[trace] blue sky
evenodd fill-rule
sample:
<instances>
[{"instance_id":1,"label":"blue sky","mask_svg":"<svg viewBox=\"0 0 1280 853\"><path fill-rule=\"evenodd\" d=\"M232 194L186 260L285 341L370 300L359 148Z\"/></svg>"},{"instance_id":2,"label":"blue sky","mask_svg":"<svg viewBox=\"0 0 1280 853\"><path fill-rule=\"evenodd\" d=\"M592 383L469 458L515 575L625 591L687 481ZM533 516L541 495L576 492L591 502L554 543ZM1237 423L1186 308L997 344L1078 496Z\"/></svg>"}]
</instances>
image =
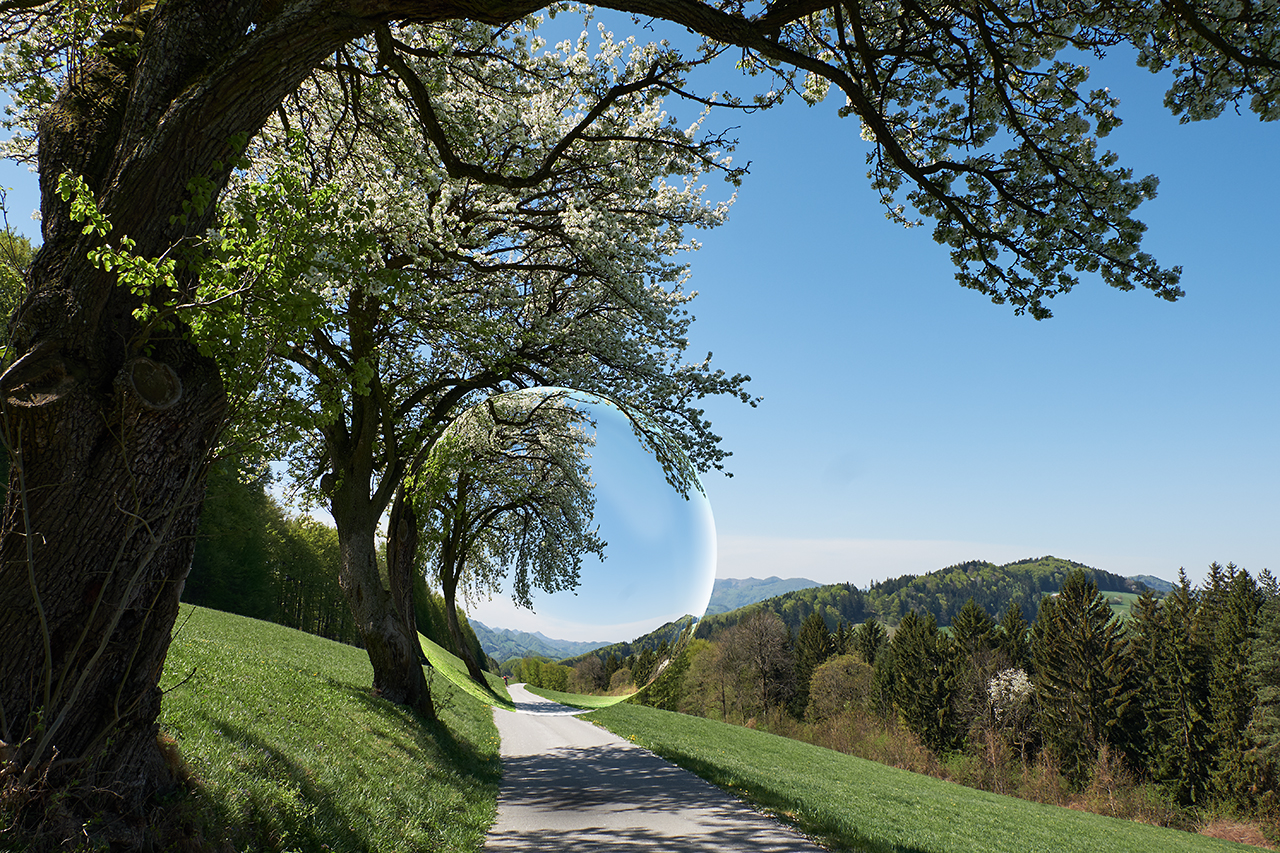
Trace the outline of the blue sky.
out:
<instances>
[{"instance_id":1,"label":"blue sky","mask_svg":"<svg viewBox=\"0 0 1280 853\"><path fill-rule=\"evenodd\" d=\"M1144 292L1121 293L1090 277L1051 304L1056 317L1036 323L955 284L946 253L923 228L909 231L886 221L868 185L856 124L836 117L831 103L809 108L798 102L740 121L738 158L753 162L727 225L708 236L693 263L695 348L714 350L720 366L752 374L760 409L714 403L708 409L732 451L733 479L706 478L717 521L720 576L797 576L858 583L980 558L999 562L1049 553L1124 574L1201 577L1211 560L1276 570L1280 531L1277 370L1280 365L1276 159L1280 127L1229 114L1209 123L1181 125L1162 107L1162 81L1130 63L1110 59L1095 69L1089 86L1109 85L1126 124L1102 142L1138 173L1160 175L1160 195L1138 211L1150 228L1144 245L1167 265L1182 264L1185 298L1171 305Z\"/></svg>"},{"instance_id":2,"label":"blue sky","mask_svg":"<svg viewBox=\"0 0 1280 853\"><path fill-rule=\"evenodd\" d=\"M1175 577L1181 566L1197 581L1211 560L1232 561L1252 571L1280 569L1280 456L1278 234L1280 127L1230 113L1210 122L1181 125L1161 105L1165 83L1118 56L1094 65L1090 87L1107 85L1119 98L1124 125L1102 142L1138 173L1160 176L1160 195L1138 211L1150 228L1144 246L1165 264L1182 264L1185 298L1171 305L1143 292L1122 293L1086 276L1074 291L1052 302L1055 318L1036 323L955 284L946 251L932 242L927 227L908 231L886 221L867 180L857 123L835 116L836 98L811 109L798 101L757 115L713 115L709 126L738 126L736 161L753 164L726 226L699 235L704 247L691 258L694 324L691 357L713 350L719 367L751 374L760 408L713 400L706 406L729 450L732 480L713 473L703 478L715 517L718 577L805 576L820 582L867 582L908 572L921 573L967 559L1007 560L1052 554L1120 573ZM34 177L6 163L0 183L18 188L9 203L13 225L33 234ZM750 89L722 69L733 88Z\"/></svg>"}]
</instances>

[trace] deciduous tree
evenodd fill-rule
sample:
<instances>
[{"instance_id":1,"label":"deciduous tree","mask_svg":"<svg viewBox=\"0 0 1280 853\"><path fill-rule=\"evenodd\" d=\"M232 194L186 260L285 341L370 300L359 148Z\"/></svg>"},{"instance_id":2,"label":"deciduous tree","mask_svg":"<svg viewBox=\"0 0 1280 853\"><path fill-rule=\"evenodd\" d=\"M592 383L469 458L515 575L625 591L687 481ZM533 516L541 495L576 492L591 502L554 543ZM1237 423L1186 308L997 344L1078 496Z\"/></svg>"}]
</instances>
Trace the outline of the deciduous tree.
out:
<instances>
[{"instance_id":1,"label":"deciduous tree","mask_svg":"<svg viewBox=\"0 0 1280 853\"><path fill-rule=\"evenodd\" d=\"M233 171L237 142L253 137L290 92L346 45L371 38L389 19L419 23L464 19L503 26L541 7L539 0L476 4L448 0L13 2L0 8L0 31L6 40L3 72L17 105L16 121L33 141L38 134L44 245L32 264L28 296L11 331L15 360L0 379L8 443L14 449L11 485L0 539L0 599L13 603L0 617L0 708L9 790L32 792L37 776L64 811L51 816L53 838L78 836L83 815L108 812L131 817L102 822L121 844L140 844L146 821L136 820L164 777L154 739L159 694L155 688L190 558L207 460L225 411L222 373L175 321L168 335L141 335L149 309L191 300L198 294L194 267L166 265L174 249L204 235L213 222L213 203ZM1155 179L1135 179L1098 140L1119 122L1106 88L1086 89L1087 71L1062 51L1134 46L1141 64L1176 71L1168 105L1190 120L1214 116L1238 102L1266 119L1280 113L1277 10L1262 3L1225 7L1200 1L1070 7L1022 3L1008 9L932 2L883 6L740 2L709 6L696 0L611 0L603 5L648 18L666 19L715 41L707 43L709 57L728 51L747 69L772 74L772 92L793 92L817 102L833 85L842 97L842 114L857 116L870 145L873 187L903 222L912 220L898 196L935 223L933 238L946 244L959 268L960 283L1041 318L1048 300L1092 272L1119 288L1146 287L1165 299L1179 296L1176 268L1164 268L1142 251L1135 207L1155 192ZM58 192L67 172L81 176L116 235L129 235L131 253L163 273L121 288L113 269L95 266L89 255L107 239L100 229L84 230L79 197ZM34 144L19 144L18 156L37 157Z\"/></svg>"},{"instance_id":2,"label":"deciduous tree","mask_svg":"<svg viewBox=\"0 0 1280 853\"><path fill-rule=\"evenodd\" d=\"M460 590L474 598L498 593L509 575L511 597L518 606L533 609L532 590L551 592L576 588L583 556L592 552L603 559L605 545L592 526L595 501L590 478L589 449L595 442L588 421L569 391L546 389L496 395L459 416L436 443L415 485L425 527L424 546L444 599L451 633L460 646L464 646L454 612ZM479 664L468 652L463 655L472 678L484 683Z\"/></svg>"}]
</instances>

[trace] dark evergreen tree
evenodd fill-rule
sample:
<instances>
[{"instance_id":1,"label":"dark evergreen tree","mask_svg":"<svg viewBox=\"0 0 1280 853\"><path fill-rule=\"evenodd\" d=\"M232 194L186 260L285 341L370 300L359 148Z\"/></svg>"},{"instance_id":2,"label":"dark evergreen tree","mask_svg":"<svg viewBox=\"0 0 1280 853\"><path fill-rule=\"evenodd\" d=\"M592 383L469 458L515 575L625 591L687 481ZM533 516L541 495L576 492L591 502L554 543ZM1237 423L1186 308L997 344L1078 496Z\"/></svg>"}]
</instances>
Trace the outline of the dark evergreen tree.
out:
<instances>
[{"instance_id":1,"label":"dark evergreen tree","mask_svg":"<svg viewBox=\"0 0 1280 853\"><path fill-rule=\"evenodd\" d=\"M833 640L834 647L836 655L842 655L850 653L850 635L844 620L840 618Z\"/></svg>"},{"instance_id":2,"label":"dark evergreen tree","mask_svg":"<svg viewBox=\"0 0 1280 853\"><path fill-rule=\"evenodd\" d=\"M997 625L987 612L971 596L958 611L951 624L951 638L953 642L953 662L954 674L952 702L957 719L956 724L961 732L965 732L987 719L987 712L990 705L987 686L989 681L1002 667L1002 662L996 651L998 640Z\"/></svg>"},{"instance_id":3,"label":"dark evergreen tree","mask_svg":"<svg viewBox=\"0 0 1280 853\"><path fill-rule=\"evenodd\" d=\"M996 623L970 596L951 622L951 635L957 646L956 651L962 657L973 660L983 656L991 651L996 643Z\"/></svg>"},{"instance_id":4,"label":"dark evergreen tree","mask_svg":"<svg viewBox=\"0 0 1280 853\"><path fill-rule=\"evenodd\" d=\"M633 680L637 687L642 687L647 684L653 674L658 662L658 658L653 649L645 648L636 658L631 668Z\"/></svg>"},{"instance_id":5,"label":"dark evergreen tree","mask_svg":"<svg viewBox=\"0 0 1280 853\"><path fill-rule=\"evenodd\" d=\"M856 639L857 651L868 665L874 666L877 658L886 641L887 632L882 624L874 618L869 618L856 630Z\"/></svg>"},{"instance_id":6,"label":"dark evergreen tree","mask_svg":"<svg viewBox=\"0 0 1280 853\"><path fill-rule=\"evenodd\" d=\"M1272 792L1271 802L1262 805L1274 808L1279 804L1275 793L1280 783L1280 595L1268 591L1266 602L1258 614L1258 633L1252 648L1250 664L1250 680L1258 698L1250 728L1251 754L1259 789Z\"/></svg>"},{"instance_id":7,"label":"dark evergreen tree","mask_svg":"<svg viewBox=\"0 0 1280 853\"><path fill-rule=\"evenodd\" d=\"M934 753L946 752L960 747L962 733L959 729L952 702L954 671L950 639L938 631L936 620L931 613L922 617L910 610L901 621L891 643L895 659L894 700L901 711L903 722Z\"/></svg>"},{"instance_id":8,"label":"dark evergreen tree","mask_svg":"<svg viewBox=\"0 0 1280 853\"><path fill-rule=\"evenodd\" d=\"M1160 602L1148 593L1135 606L1130 639L1137 683L1141 685L1138 702L1144 722L1141 738L1145 766L1153 779L1169 787L1179 802L1185 805L1203 802L1208 790L1213 761L1212 738L1208 703L1209 647L1199 619L1199 604L1183 572L1178 586Z\"/></svg>"},{"instance_id":9,"label":"dark evergreen tree","mask_svg":"<svg viewBox=\"0 0 1280 853\"><path fill-rule=\"evenodd\" d=\"M1248 769L1245 755L1249 747L1247 732L1257 697L1255 688L1249 676L1249 666L1258 610L1261 603L1257 587L1249 573L1229 563L1223 574L1223 588L1216 598L1216 611L1209 614L1213 628L1212 667L1209 696L1209 707L1212 720L1215 760L1214 787L1219 796L1243 805L1242 799L1248 786Z\"/></svg>"},{"instance_id":10,"label":"dark evergreen tree","mask_svg":"<svg viewBox=\"0 0 1280 853\"><path fill-rule=\"evenodd\" d=\"M1135 694L1120 624L1086 573L1074 570L1065 580L1057 598L1044 598L1032 634L1032 651L1041 730L1058 759L1063 772L1075 785L1087 781L1103 743L1131 753L1134 737L1130 706Z\"/></svg>"},{"instance_id":11,"label":"dark evergreen tree","mask_svg":"<svg viewBox=\"0 0 1280 853\"><path fill-rule=\"evenodd\" d=\"M1010 603L1002 617L997 637L998 646L1009 666L1031 673L1031 660L1029 638L1031 627L1025 618L1021 607L1015 603Z\"/></svg>"},{"instance_id":12,"label":"dark evergreen tree","mask_svg":"<svg viewBox=\"0 0 1280 853\"><path fill-rule=\"evenodd\" d=\"M834 651L831 635L827 629L826 622L818 612L814 611L802 623L795 642L795 687L789 704L793 716L798 718L802 717L809 700L809 685L813 670L831 657Z\"/></svg>"}]
</instances>

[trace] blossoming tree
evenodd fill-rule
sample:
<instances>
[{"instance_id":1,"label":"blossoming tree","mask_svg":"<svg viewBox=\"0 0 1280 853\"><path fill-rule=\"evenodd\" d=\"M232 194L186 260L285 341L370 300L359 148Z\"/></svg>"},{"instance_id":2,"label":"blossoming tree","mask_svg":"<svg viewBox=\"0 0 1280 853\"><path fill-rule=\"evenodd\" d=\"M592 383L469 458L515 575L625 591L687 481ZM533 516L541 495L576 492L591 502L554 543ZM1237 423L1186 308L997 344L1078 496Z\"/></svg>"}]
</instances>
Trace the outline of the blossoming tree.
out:
<instances>
[{"instance_id":1,"label":"blossoming tree","mask_svg":"<svg viewBox=\"0 0 1280 853\"><path fill-rule=\"evenodd\" d=\"M316 496L334 515L342 550L342 580L382 695L431 713L410 607L416 513L400 484L418 469L452 419L490 395L522 387L554 385L602 394L629 412L678 488L686 489L695 471L719 466L725 454L694 400L713 393L746 397L743 378L685 361L688 294L681 289L685 268L671 257L692 247L685 229L713 227L724 219L726 204L705 201L700 178L708 171L739 174L719 156L725 142L695 125L680 129L660 108L662 93L680 87L684 62L661 46L627 44L602 33L594 47L586 35L545 52L530 21L494 36L488 28L459 22L427 28L380 28L375 42L347 51L342 65L313 74L248 151L252 163L228 193L215 264L206 264L205 279L224 278L231 317L222 327L238 333L246 314L281 353L250 400L262 412L247 425L271 424L275 457L288 457L300 482L317 484ZM290 247L270 286L235 288L263 255L243 250L271 233L267 245ZM391 590L384 589L374 550L379 519L392 510ZM220 345L214 351L239 360L245 347ZM393 86L378 82L379 63L393 70Z\"/></svg>"},{"instance_id":2,"label":"blossoming tree","mask_svg":"<svg viewBox=\"0 0 1280 853\"><path fill-rule=\"evenodd\" d=\"M0 538L0 737L5 787L15 795L43 790L64 810L68 837L95 811L138 816L163 779L155 735L158 680L190 556L208 453L224 420L224 375L179 319L157 334L144 334L158 306L199 301L199 272L174 253L207 231L240 149L315 68L338 63L350 46L370 43L390 21L426 24L463 20L501 28L543 7L543 0L73 0L12 0L0 4L4 75L27 146L16 153L39 162L43 243L29 273L28 296L12 327L13 360L0 378L5 436L14 464ZM1037 317L1083 273L1175 300L1178 274L1142 252L1136 206L1156 190L1154 178L1135 179L1098 142L1119 121L1106 88L1086 89L1087 71L1063 52L1131 45L1143 66L1174 69L1167 103L1188 120L1210 118L1236 103L1269 120L1280 114L1280 10L1273 4L1180 0L1153 3L909 2L606 0L607 8L673 22L705 37L708 61L726 51L778 91L817 100L832 88L869 143L873 188L903 222L927 217L957 264L959 282ZM108 822L137 847L145 820ZM397 55L415 58L418 46L390 44ZM64 797L70 790L110 792L81 799Z\"/></svg>"}]
</instances>

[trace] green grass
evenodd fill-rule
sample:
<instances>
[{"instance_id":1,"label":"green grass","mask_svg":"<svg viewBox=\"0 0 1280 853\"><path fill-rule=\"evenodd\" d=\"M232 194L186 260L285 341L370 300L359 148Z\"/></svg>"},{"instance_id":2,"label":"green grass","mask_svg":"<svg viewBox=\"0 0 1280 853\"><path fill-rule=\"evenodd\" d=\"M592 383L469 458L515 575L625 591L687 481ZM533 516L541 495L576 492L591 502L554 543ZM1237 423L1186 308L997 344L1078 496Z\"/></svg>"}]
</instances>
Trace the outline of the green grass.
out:
<instances>
[{"instance_id":1,"label":"green grass","mask_svg":"<svg viewBox=\"0 0 1280 853\"><path fill-rule=\"evenodd\" d=\"M577 708L590 709L599 709L611 707L629 698L632 694L613 696L590 695L570 693L532 687L526 685L526 689L535 694L564 705Z\"/></svg>"},{"instance_id":2,"label":"green grass","mask_svg":"<svg viewBox=\"0 0 1280 853\"><path fill-rule=\"evenodd\" d=\"M1102 850L1135 853L1205 853L1255 849L1215 839L996 795L900 770L762 732L636 705L620 704L584 716L773 813L836 849L886 853L1095 853Z\"/></svg>"},{"instance_id":3,"label":"green grass","mask_svg":"<svg viewBox=\"0 0 1280 853\"><path fill-rule=\"evenodd\" d=\"M425 654L435 670L434 675L442 676L450 681L453 686L478 700L487 704L500 706L509 710L514 708L514 704L501 677L486 671L485 674L488 690L475 682L468 674L465 663L458 657L420 633L418 637Z\"/></svg>"},{"instance_id":4,"label":"green grass","mask_svg":"<svg viewBox=\"0 0 1280 853\"><path fill-rule=\"evenodd\" d=\"M375 697L370 693L371 672L366 652L269 623L184 605L161 683L166 692L161 718L163 732L175 739L192 776L193 792L174 799L193 835L215 848L263 851L447 851L478 850L495 816L500 769L497 733L489 706L436 672L431 685L442 725L428 725L403 708Z\"/></svg>"},{"instance_id":5,"label":"green grass","mask_svg":"<svg viewBox=\"0 0 1280 853\"><path fill-rule=\"evenodd\" d=\"M1133 606L1141 596L1134 593L1108 591L1100 593L1106 600L1114 615L1123 621L1129 620L1132 616Z\"/></svg>"}]
</instances>

